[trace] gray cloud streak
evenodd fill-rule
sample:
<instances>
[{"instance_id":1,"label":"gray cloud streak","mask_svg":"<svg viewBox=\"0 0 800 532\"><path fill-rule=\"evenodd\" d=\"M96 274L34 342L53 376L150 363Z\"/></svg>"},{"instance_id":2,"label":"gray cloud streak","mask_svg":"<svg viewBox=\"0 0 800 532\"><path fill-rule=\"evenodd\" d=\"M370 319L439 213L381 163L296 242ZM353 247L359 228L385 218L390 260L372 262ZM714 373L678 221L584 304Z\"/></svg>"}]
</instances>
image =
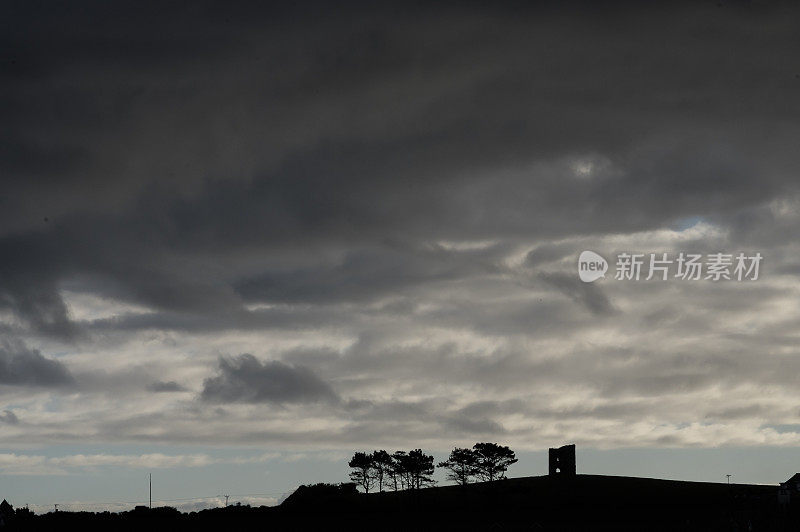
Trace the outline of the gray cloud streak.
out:
<instances>
[{"instance_id":1,"label":"gray cloud streak","mask_svg":"<svg viewBox=\"0 0 800 532\"><path fill-rule=\"evenodd\" d=\"M257 402L288 403L326 401L325 402L337 401L338 397L329 385L323 381L307 368L302 366L293 366L277 361L261 362L252 355L243 354L233 358L221 358L219 362L219 375L205 379L201 396L203 400L211 402Z\"/></svg>"},{"instance_id":2,"label":"gray cloud streak","mask_svg":"<svg viewBox=\"0 0 800 532\"><path fill-rule=\"evenodd\" d=\"M41 386L45 387L62 386L71 384L75 381L67 368L57 360L46 358L37 350L30 350L20 343L6 343L0 347L0 385L23 386Z\"/></svg>"}]
</instances>

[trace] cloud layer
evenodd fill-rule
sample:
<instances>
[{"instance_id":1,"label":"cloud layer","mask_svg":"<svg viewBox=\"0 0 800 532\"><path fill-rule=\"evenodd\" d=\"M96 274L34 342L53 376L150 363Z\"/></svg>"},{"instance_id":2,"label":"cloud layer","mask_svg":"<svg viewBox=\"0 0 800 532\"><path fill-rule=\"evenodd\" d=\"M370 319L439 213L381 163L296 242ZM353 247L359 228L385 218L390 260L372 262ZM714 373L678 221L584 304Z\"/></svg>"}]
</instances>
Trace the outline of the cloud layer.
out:
<instances>
[{"instance_id":1,"label":"cloud layer","mask_svg":"<svg viewBox=\"0 0 800 532\"><path fill-rule=\"evenodd\" d=\"M312 8L235 7L212 2L201 6L160 8L158 18L139 6L90 3L81 9L13 3L4 9L0 141L0 423L3 448L75 442L253 444L281 447L450 446L493 437L523 448L541 448L568 440L597 447L759 445L798 445L797 341L800 207L798 133L797 9L792 6L709 2L645 7L626 3L463 6L316 5ZM753 283L578 281L576 259L587 248L610 258L620 252L762 252L762 277Z\"/></svg>"}]
</instances>

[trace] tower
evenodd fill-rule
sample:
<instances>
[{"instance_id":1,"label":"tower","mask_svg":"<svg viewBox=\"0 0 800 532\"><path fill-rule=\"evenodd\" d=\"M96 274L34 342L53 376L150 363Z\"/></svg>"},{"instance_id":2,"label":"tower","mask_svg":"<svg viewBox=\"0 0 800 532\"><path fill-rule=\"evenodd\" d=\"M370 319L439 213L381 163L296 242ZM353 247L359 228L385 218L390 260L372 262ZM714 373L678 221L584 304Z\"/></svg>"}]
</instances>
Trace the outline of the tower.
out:
<instances>
[{"instance_id":1,"label":"tower","mask_svg":"<svg viewBox=\"0 0 800 532\"><path fill-rule=\"evenodd\" d=\"M571 477L576 475L576 462L575 445L571 444L556 448L549 448L549 476L564 476Z\"/></svg>"}]
</instances>

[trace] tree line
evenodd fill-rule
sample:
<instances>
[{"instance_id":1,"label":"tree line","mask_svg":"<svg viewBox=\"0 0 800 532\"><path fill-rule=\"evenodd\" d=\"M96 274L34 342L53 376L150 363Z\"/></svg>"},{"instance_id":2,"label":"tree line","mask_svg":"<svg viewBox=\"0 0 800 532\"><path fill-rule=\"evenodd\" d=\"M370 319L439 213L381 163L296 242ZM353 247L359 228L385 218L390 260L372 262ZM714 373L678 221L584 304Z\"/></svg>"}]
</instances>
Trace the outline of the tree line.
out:
<instances>
[{"instance_id":1,"label":"tree line","mask_svg":"<svg viewBox=\"0 0 800 532\"><path fill-rule=\"evenodd\" d=\"M477 443L471 448L453 448L447 460L434 464L434 456L426 454L420 449L390 453L384 450L377 450L370 452L356 452L348 464L351 469L350 479L368 493L374 488L381 492L386 488L396 491L407 489L417 489L434 485L433 474L436 466L448 470L447 479L461 485L476 481L493 481L504 478L508 467L517 461L515 454L509 447L491 443Z\"/></svg>"}]
</instances>

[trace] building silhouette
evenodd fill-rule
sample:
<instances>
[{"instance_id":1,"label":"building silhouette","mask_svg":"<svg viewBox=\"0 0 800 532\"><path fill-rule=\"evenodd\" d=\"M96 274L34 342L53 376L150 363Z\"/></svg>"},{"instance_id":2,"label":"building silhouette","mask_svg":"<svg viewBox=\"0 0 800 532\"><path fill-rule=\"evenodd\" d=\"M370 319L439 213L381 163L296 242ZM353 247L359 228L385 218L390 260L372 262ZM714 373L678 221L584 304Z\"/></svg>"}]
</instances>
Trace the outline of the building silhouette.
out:
<instances>
[{"instance_id":1,"label":"building silhouette","mask_svg":"<svg viewBox=\"0 0 800 532\"><path fill-rule=\"evenodd\" d=\"M576 464L575 445L571 444L556 448L549 448L549 476L574 477L576 474Z\"/></svg>"}]
</instances>

